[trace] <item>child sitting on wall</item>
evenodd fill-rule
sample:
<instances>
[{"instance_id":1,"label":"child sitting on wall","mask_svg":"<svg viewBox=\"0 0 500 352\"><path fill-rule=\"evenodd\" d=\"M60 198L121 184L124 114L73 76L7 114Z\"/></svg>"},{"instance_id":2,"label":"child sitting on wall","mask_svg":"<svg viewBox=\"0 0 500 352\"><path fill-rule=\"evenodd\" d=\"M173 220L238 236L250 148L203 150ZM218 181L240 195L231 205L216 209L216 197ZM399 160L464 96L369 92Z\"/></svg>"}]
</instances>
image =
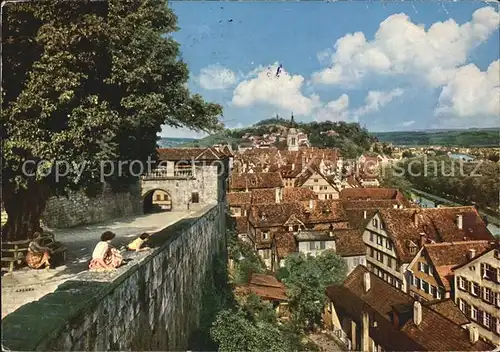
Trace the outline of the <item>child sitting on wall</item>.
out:
<instances>
[{"instance_id":1,"label":"child sitting on wall","mask_svg":"<svg viewBox=\"0 0 500 352\"><path fill-rule=\"evenodd\" d=\"M150 248L146 246L144 246L149 238L150 238L151 234L147 233L142 233L140 236L126 246L127 251L136 251L136 252L149 250Z\"/></svg>"}]
</instances>

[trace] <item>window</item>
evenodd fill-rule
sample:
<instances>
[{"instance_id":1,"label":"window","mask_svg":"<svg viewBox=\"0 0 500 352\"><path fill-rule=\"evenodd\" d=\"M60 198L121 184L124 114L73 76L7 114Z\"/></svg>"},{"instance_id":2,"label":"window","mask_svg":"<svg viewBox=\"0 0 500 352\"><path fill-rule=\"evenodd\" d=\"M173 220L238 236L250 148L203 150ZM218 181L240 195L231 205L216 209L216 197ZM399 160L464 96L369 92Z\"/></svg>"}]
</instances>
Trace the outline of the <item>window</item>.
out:
<instances>
[{"instance_id":1,"label":"window","mask_svg":"<svg viewBox=\"0 0 500 352\"><path fill-rule=\"evenodd\" d=\"M467 280L466 279L462 277L458 277L458 285L459 289L463 290L464 291L466 290L467 282Z\"/></svg>"},{"instance_id":2,"label":"window","mask_svg":"<svg viewBox=\"0 0 500 352\"><path fill-rule=\"evenodd\" d=\"M429 283L425 282L427 281L421 280L422 287L421 287L424 292L429 293L430 287Z\"/></svg>"},{"instance_id":3,"label":"window","mask_svg":"<svg viewBox=\"0 0 500 352\"><path fill-rule=\"evenodd\" d=\"M379 245L383 245L383 237L381 236L377 236L377 244Z\"/></svg>"},{"instance_id":4,"label":"window","mask_svg":"<svg viewBox=\"0 0 500 352\"><path fill-rule=\"evenodd\" d=\"M370 233L370 241L373 242L374 242L374 235L371 231Z\"/></svg>"},{"instance_id":5,"label":"window","mask_svg":"<svg viewBox=\"0 0 500 352\"><path fill-rule=\"evenodd\" d=\"M498 293L495 293L495 305L498 307L500 307L500 292L496 292Z\"/></svg>"},{"instance_id":6,"label":"window","mask_svg":"<svg viewBox=\"0 0 500 352\"><path fill-rule=\"evenodd\" d=\"M492 294L491 289L484 287L483 290L483 300L489 303L493 303L492 296Z\"/></svg>"},{"instance_id":7,"label":"window","mask_svg":"<svg viewBox=\"0 0 500 352\"><path fill-rule=\"evenodd\" d=\"M472 316L471 315L471 307L468 303L464 302L464 314L468 317Z\"/></svg>"},{"instance_id":8,"label":"window","mask_svg":"<svg viewBox=\"0 0 500 352\"><path fill-rule=\"evenodd\" d=\"M495 331L497 335L500 335L500 317L497 317L496 320L496 327Z\"/></svg>"},{"instance_id":9,"label":"window","mask_svg":"<svg viewBox=\"0 0 500 352\"><path fill-rule=\"evenodd\" d=\"M424 272L424 267L423 269L424 264L420 262L418 262L418 269L420 272Z\"/></svg>"},{"instance_id":10,"label":"window","mask_svg":"<svg viewBox=\"0 0 500 352\"><path fill-rule=\"evenodd\" d=\"M415 277L415 281L414 283L417 288L420 289L421 285L421 280L419 278Z\"/></svg>"},{"instance_id":11,"label":"window","mask_svg":"<svg viewBox=\"0 0 500 352\"><path fill-rule=\"evenodd\" d=\"M158 194L156 196L156 201L160 201L161 200L161 196L162 195Z\"/></svg>"},{"instance_id":12,"label":"window","mask_svg":"<svg viewBox=\"0 0 500 352\"><path fill-rule=\"evenodd\" d=\"M416 253L416 247L412 246L409 248L410 254L412 254L412 255Z\"/></svg>"},{"instance_id":13,"label":"window","mask_svg":"<svg viewBox=\"0 0 500 352\"><path fill-rule=\"evenodd\" d=\"M326 244L325 241L321 241L320 244L320 249L323 250L326 248Z\"/></svg>"},{"instance_id":14,"label":"window","mask_svg":"<svg viewBox=\"0 0 500 352\"><path fill-rule=\"evenodd\" d=\"M433 269L431 265L427 265L427 271L428 275L432 276L433 274Z\"/></svg>"},{"instance_id":15,"label":"window","mask_svg":"<svg viewBox=\"0 0 500 352\"><path fill-rule=\"evenodd\" d=\"M263 259L268 260L266 259L270 259L270 250L264 250L263 249L262 254Z\"/></svg>"},{"instance_id":16,"label":"window","mask_svg":"<svg viewBox=\"0 0 500 352\"><path fill-rule=\"evenodd\" d=\"M269 233L267 232L262 232L262 239L264 240L268 240L269 238Z\"/></svg>"},{"instance_id":17,"label":"window","mask_svg":"<svg viewBox=\"0 0 500 352\"><path fill-rule=\"evenodd\" d=\"M315 247L315 243L314 241L310 241L309 244L309 250L312 251L316 249Z\"/></svg>"},{"instance_id":18,"label":"window","mask_svg":"<svg viewBox=\"0 0 500 352\"><path fill-rule=\"evenodd\" d=\"M471 316L472 320L477 321L477 315L478 311L476 307L472 306L471 307Z\"/></svg>"},{"instance_id":19,"label":"window","mask_svg":"<svg viewBox=\"0 0 500 352\"><path fill-rule=\"evenodd\" d=\"M197 192L193 192L191 196L191 202L194 203L199 203L199 193Z\"/></svg>"},{"instance_id":20,"label":"window","mask_svg":"<svg viewBox=\"0 0 500 352\"><path fill-rule=\"evenodd\" d=\"M318 179L314 179L314 181L316 184L319 180Z\"/></svg>"},{"instance_id":21,"label":"window","mask_svg":"<svg viewBox=\"0 0 500 352\"><path fill-rule=\"evenodd\" d=\"M388 239L386 239L386 248L390 250L392 250L392 245L390 240Z\"/></svg>"},{"instance_id":22,"label":"window","mask_svg":"<svg viewBox=\"0 0 500 352\"><path fill-rule=\"evenodd\" d=\"M395 287L399 289L401 285L401 284L399 280L395 279Z\"/></svg>"},{"instance_id":23,"label":"window","mask_svg":"<svg viewBox=\"0 0 500 352\"><path fill-rule=\"evenodd\" d=\"M480 289L479 284L473 282L469 282L470 293L475 296L479 296L480 294Z\"/></svg>"},{"instance_id":24,"label":"window","mask_svg":"<svg viewBox=\"0 0 500 352\"><path fill-rule=\"evenodd\" d=\"M376 253L377 255L377 259L379 262L383 263L383 253L377 251Z\"/></svg>"},{"instance_id":25,"label":"window","mask_svg":"<svg viewBox=\"0 0 500 352\"><path fill-rule=\"evenodd\" d=\"M378 228L378 221L375 217L372 221L372 226L376 228Z\"/></svg>"},{"instance_id":26,"label":"window","mask_svg":"<svg viewBox=\"0 0 500 352\"><path fill-rule=\"evenodd\" d=\"M442 298L442 294L441 289L437 288L436 293L436 297L437 299L441 299Z\"/></svg>"},{"instance_id":27,"label":"window","mask_svg":"<svg viewBox=\"0 0 500 352\"><path fill-rule=\"evenodd\" d=\"M484 279L492 281L497 281L497 274L495 269L490 265L485 263L481 263L481 277Z\"/></svg>"},{"instance_id":28,"label":"window","mask_svg":"<svg viewBox=\"0 0 500 352\"><path fill-rule=\"evenodd\" d=\"M392 258L388 256L387 257L387 267L388 265L391 269L392 267Z\"/></svg>"},{"instance_id":29,"label":"window","mask_svg":"<svg viewBox=\"0 0 500 352\"><path fill-rule=\"evenodd\" d=\"M486 312L484 312L483 315L483 322L484 326L488 327L489 328L491 327L492 319L490 318L492 318L490 314Z\"/></svg>"},{"instance_id":30,"label":"window","mask_svg":"<svg viewBox=\"0 0 500 352\"><path fill-rule=\"evenodd\" d=\"M458 299L458 303L459 303L458 305L460 310L463 312L465 312L465 303L462 299Z\"/></svg>"},{"instance_id":31,"label":"window","mask_svg":"<svg viewBox=\"0 0 500 352\"><path fill-rule=\"evenodd\" d=\"M370 248L370 255L372 258L375 257L375 250L372 248Z\"/></svg>"},{"instance_id":32,"label":"window","mask_svg":"<svg viewBox=\"0 0 500 352\"><path fill-rule=\"evenodd\" d=\"M430 286L430 293L435 299L436 295L436 290L437 290L435 286L431 285Z\"/></svg>"}]
</instances>

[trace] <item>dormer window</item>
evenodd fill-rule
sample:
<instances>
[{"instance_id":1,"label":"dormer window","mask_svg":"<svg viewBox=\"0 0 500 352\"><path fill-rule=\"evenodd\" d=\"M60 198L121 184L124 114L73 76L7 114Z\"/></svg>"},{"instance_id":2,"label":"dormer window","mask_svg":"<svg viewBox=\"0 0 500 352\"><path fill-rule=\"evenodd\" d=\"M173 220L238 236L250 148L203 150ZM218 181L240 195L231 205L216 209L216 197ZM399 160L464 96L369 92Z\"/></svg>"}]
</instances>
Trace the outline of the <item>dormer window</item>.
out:
<instances>
[{"instance_id":1,"label":"dormer window","mask_svg":"<svg viewBox=\"0 0 500 352\"><path fill-rule=\"evenodd\" d=\"M372 225L374 228L378 228L378 219L374 218L372 221Z\"/></svg>"},{"instance_id":2,"label":"dormer window","mask_svg":"<svg viewBox=\"0 0 500 352\"><path fill-rule=\"evenodd\" d=\"M269 232L262 232L262 239L264 240L268 240L269 238Z\"/></svg>"}]
</instances>

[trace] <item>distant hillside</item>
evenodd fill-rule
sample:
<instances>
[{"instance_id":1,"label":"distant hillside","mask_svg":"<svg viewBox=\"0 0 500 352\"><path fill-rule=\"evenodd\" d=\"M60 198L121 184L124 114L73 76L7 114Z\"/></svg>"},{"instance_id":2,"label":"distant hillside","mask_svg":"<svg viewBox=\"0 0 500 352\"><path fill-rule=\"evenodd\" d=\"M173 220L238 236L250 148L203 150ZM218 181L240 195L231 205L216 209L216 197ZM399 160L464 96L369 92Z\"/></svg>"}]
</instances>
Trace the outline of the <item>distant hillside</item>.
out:
<instances>
[{"instance_id":1,"label":"distant hillside","mask_svg":"<svg viewBox=\"0 0 500 352\"><path fill-rule=\"evenodd\" d=\"M159 147L162 148L179 147L183 145L195 142L198 140L191 138L181 138L165 137L161 137L158 143Z\"/></svg>"},{"instance_id":2,"label":"distant hillside","mask_svg":"<svg viewBox=\"0 0 500 352\"><path fill-rule=\"evenodd\" d=\"M290 127L294 127L307 133L311 146L327 148L339 148L343 156L350 158L359 156L371 146L376 140L368 131L356 123L336 122L328 122L296 123L280 118L274 118L263 120L250 127L232 130L228 129L221 133L212 135L201 139L197 141L186 143L181 146L192 146L207 147L219 143L227 143L236 148L238 144L245 141L243 137L247 134L261 137L266 134L285 132ZM282 133L282 138L275 144L279 147L285 147L285 133ZM331 130L337 132L338 136L330 136L320 133Z\"/></svg>"},{"instance_id":3,"label":"distant hillside","mask_svg":"<svg viewBox=\"0 0 500 352\"><path fill-rule=\"evenodd\" d=\"M398 132L386 132L372 133L381 142L393 143L394 145L409 146L426 146L430 145L439 146L462 147L490 147L499 146L500 138L500 129L474 129L467 130L456 130L446 131L440 130L432 131Z\"/></svg>"}]
</instances>

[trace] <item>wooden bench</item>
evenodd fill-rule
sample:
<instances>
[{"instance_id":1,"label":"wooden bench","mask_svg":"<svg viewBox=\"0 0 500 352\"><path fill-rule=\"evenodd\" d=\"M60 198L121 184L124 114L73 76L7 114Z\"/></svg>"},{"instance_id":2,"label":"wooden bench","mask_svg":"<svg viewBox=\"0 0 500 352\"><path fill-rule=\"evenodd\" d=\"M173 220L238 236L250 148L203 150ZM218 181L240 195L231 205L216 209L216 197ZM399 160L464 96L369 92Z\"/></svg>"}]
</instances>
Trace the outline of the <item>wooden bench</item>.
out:
<instances>
[{"instance_id":1,"label":"wooden bench","mask_svg":"<svg viewBox=\"0 0 500 352\"><path fill-rule=\"evenodd\" d=\"M2 242L2 249L1 247L2 256L1 261L8 263L10 273L13 272L15 264L19 265L23 263L26 255L28 251L28 247L31 240L21 240L19 241L15 241L7 242L9 241Z\"/></svg>"},{"instance_id":2,"label":"wooden bench","mask_svg":"<svg viewBox=\"0 0 500 352\"><path fill-rule=\"evenodd\" d=\"M1 262L8 262L9 273L14 272L15 264L20 265L25 263L25 259L31 240L20 240L22 241L2 242L2 255ZM48 233L44 233L42 238L39 243L42 247L47 247L52 251L51 256L51 266L57 266L62 265L67 259L67 248L59 242L55 241L53 234Z\"/></svg>"}]
</instances>

